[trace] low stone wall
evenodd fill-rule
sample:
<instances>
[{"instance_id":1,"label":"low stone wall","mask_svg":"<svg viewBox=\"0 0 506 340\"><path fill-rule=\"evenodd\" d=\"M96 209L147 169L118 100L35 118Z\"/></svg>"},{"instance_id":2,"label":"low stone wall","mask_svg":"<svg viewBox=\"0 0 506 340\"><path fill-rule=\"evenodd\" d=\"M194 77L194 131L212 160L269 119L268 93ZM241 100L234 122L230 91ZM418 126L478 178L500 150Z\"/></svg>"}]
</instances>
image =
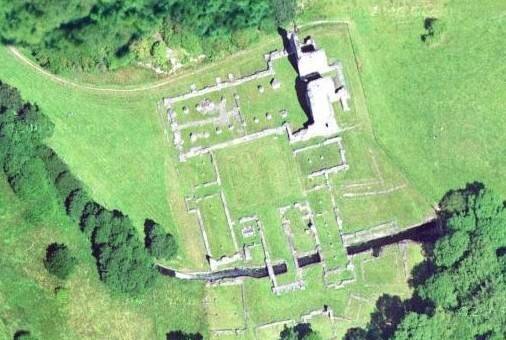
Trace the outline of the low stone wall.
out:
<instances>
[{"instance_id":1,"label":"low stone wall","mask_svg":"<svg viewBox=\"0 0 506 340\"><path fill-rule=\"evenodd\" d=\"M250 75L238 78L229 77L229 81L223 81L219 78L216 78L216 85L207 86L198 90L194 88L190 89L190 92L185 93L177 96L164 98L163 101L166 107L170 108L172 104L192 98L201 96L224 89L237 86L250 81L272 76L275 74L272 61L288 56L288 52L284 51L274 51L265 55L267 65L266 69L258 71Z\"/></svg>"}]
</instances>

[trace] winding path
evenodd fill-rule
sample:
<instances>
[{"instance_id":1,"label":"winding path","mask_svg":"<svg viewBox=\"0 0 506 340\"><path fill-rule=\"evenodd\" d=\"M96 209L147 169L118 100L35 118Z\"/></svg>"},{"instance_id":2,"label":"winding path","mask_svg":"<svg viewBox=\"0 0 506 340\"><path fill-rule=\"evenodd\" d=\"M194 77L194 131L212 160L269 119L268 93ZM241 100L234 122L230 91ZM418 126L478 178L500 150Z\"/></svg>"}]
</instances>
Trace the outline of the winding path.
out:
<instances>
[{"instance_id":1,"label":"winding path","mask_svg":"<svg viewBox=\"0 0 506 340\"><path fill-rule=\"evenodd\" d=\"M229 56L221 61L209 64L189 72L185 72L173 77L162 80L162 81L140 86L129 88L101 87L88 84L82 84L58 76L46 70L22 54L18 49L13 46L8 46L9 52L17 58L21 62L47 77L53 81L68 86L92 91L118 93L127 93L147 91L160 88L185 77L202 72L217 65L230 63L231 59L250 53L249 49L238 52ZM327 24L349 24L349 22L341 20L319 20L300 25L299 28L303 28ZM271 38L267 41L272 41L277 38Z\"/></svg>"}]
</instances>

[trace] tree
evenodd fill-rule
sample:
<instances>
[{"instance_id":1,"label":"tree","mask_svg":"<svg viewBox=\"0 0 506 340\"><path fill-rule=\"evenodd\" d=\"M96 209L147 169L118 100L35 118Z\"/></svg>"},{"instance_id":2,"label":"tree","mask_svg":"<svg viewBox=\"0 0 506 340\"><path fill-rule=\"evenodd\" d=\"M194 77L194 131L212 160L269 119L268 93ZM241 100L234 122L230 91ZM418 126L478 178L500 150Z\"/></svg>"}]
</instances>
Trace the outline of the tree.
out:
<instances>
[{"instance_id":1,"label":"tree","mask_svg":"<svg viewBox=\"0 0 506 340\"><path fill-rule=\"evenodd\" d=\"M293 21L295 17L295 14L297 5L296 0L272 0L272 7L273 5L275 19L278 26L282 26L287 24Z\"/></svg>"},{"instance_id":2,"label":"tree","mask_svg":"<svg viewBox=\"0 0 506 340\"><path fill-rule=\"evenodd\" d=\"M138 41L149 40L161 31L169 47L174 47L172 42L181 40L181 33L190 32L192 40L196 39L202 42L210 38L214 41L229 41L228 37L236 31L248 28L261 28L268 22L274 23L275 16L271 6L271 0L243 0L239 1L219 0L183 0L161 1L147 0L125 1L108 1L90 0L83 2L79 0L57 1L20 1L0 0L0 17L6 20L0 20L0 40L27 48L39 64L56 72L68 70L77 70L81 71L113 69L132 62L145 53L145 46L139 45ZM277 14L283 21L291 7L284 5L284 11ZM284 0L290 5L295 1ZM202 44L191 42L196 47ZM206 53L215 53L211 49Z\"/></svg>"},{"instance_id":3,"label":"tree","mask_svg":"<svg viewBox=\"0 0 506 340\"><path fill-rule=\"evenodd\" d=\"M172 66L170 60L168 59L167 52L167 47L164 41L162 40L161 40L154 43L151 48L151 55L153 58L155 64L163 69L168 70L170 70Z\"/></svg>"},{"instance_id":4,"label":"tree","mask_svg":"<svg viewBox=\"0 0 506 340\"><path fill-rule=\"evenodd\" d=\"M165 233L162 227L158 224L152 220L148 219L144 223L145 231L145 245L151 255L159 259L169 259L173 257L177 252L177 245L175 240L173 236L169 233Z\"/></svg>"},{"instance_id":5,"label":"tree","mask_svg":"<svg viewBox=\"0 0 506 340\"><path fill-rule=\"evenodd\" d=\"M284 326L286 327L281 331L280 336L280 340L320 340L321 338L318 332L314 331L309 323L300 323L296 325L291 327Z\"/></svg>"},{"instance_id":6,"label":"tree","mask_svg":"<svg viewBox=\"0 0 506 340\"><path fill-rule=\"evenodd\" d=\"M153 286L157 277L153 266L153 262L139 238L129 218L116 210L110 211L95 204L88 204L83 215L82 223L91 235L93 254L97 259L98 270L101 279L114 291L136 295L143 293L148 288Z\"/></svg>"},{"instance_id":7,"label":"tree","mask_svg":"<svg viewBox=\"0 0 506 340\"><path fill-rule=\"evenodd\" d=\"M433 246L427 246L427 258L414 273L414 293L411 299L387 304L390 310L404 311L408 314L393 312L394 317L378 317L377 313L381 314L382 308L377 308L366 330L366 339L443 339L474 338L501 339L506 335L506 313L500 312L506 303L506 210L504 201L481 183L474 182L461 189L449 191L440 202L440 213L444 234ZM385 320L390 325L387 333L382 326Z\"/></svg>"},{"instance_id":8,"label":"tree","mask_svg":"<svg viewBox=\"0 0 506 340\"><path fill-rule=\"evenodd\" d=\"M49 273L56 276L61 279L66 279L71 272L74 268L76 264L76 259L71 255L70 251L66 245L55 243L51 243L47 248L46 252L46 256L44 260L44 264Z\"/></svg>"},{"instance_id":9,"label":"tree","mask_svg":"<svg viewBox=\"0 0 506 340\"><path fill-rule=\"evenodd\" d=\"M355 327L357 328L352 328L348 329L344 337L344 340L366 340L368 335L367 330L363 329L365 328Z\"/></svg>"},{"instance_id":10,"label":"tree","mask_svg":"<svg viewBox=\"0 0 506 340\"><path fill-rule=\"evenodd\" d=\"M88 195L83 189L79 188L72 191L66 198L64 203L66 211L68 216L72 218L73 221L79 222L83 213L85 206L92 200Z\"/></svg>"},{"instance_id":11,"label":"tree","mask_svg":"<svg viewBox=\"0 0 506 340\"><path fill-rule=\"evenodd\" d=\"M0 81L0 167L3 171L11 187L18 197L28 203L31 208L27 213L25 217L34 223L44 218L50 218L57 207L57 200L55 188L51 185L47 172L39 154L39 150L46 139L53 134L53 124L39 109L37 105L22 102L18 90Z\"/></svg>"}]
</instances>

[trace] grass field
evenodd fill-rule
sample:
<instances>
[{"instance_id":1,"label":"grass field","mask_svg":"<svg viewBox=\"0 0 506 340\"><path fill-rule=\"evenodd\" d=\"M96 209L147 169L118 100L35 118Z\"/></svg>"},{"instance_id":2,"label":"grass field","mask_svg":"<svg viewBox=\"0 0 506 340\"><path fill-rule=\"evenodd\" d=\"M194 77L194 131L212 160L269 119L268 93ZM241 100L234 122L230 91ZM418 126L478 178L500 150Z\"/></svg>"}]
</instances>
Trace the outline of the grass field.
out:
<instances>
[{"instance_id":1,"label":"grass field","mask_svg":"<svg viewBox=\"0 0 506 340\"><path fill-rule=\"evenodd\" d=\"M0 75L19 87L24 95L39 103L57 125L57 132L50 142L89 188L96 199L110 207L117 207L131 215L138 227L146 216L155 219L176 234L182 247L178 260L168 263L183 268L205 268L202 238L194 216L187 213L184 197L215 195L221 186L227 199L232 219L236 221L245 216L257 215L265 234L267 250L273 262L284 261L289 272L275 277L279 285L294 283L297 278L294 260L281 222L280 207L305 201L306 175L315 170L340 163L336 149L323 146L298 159L284 136L270 137L246 144L215 152L214 157L201 156L186 163L178 163L169 139L165 136L156 105L162 90L150 91L148 96L139 94L104 94L86 90L80 91L51 82L43 92L39 91L31 84L48 82L42 75L31 72L32 83L26 84L17 72L24 67L11 57L7 50L0 50L0 56L16 70L0 71ZM351 325L364 323L375 296L368 297L358 311L348 306L351 294L362 294L363 285L337 290L329 300L329 289L324 286L322 267L318 266L303 269L305 290L273 296L270 280L249 280L243 283L244 303L238 300L236 289L207 290L207 317L211 331L242 327L240 311L244 308L248 310L245 335L254 336L256 327L270 322L290 319L296 320L328 303L338 316L352 319ZM340 239L330 197L342 195L347 184L379 175L369 153L362 150L378 149L370 137L368 116L362 109L358 76L352 67L354 62L346 32L340 25L314 29L315 36L347 65L351 92L355 94L352 113L337 112L344 128L361 123L361 128L350 131L350 138L359 141L356 146L345 144L351 162L355 160L371 171L355 171L328 179L331 190L311 193L309 200L311 207L318 215L315 219L320 238L322 251L329 268L344 268L348 261ZM218 199L205 199L195 204L201 211L213 256L230 255L233 245L219 196L210 196ZM307 233L300 215L289 214L296 249L301 254L314 248L312 236ZM399 175L386 158L381 158L377 166L385 183L398 180ZM248 112L259 115L267 109L266 104L274 98L267 101L250 100ZM193 82L190 75L187 80L164 92L163 96L179 91ZM279 62L277 67L287 74L282 86L294 75L288 63ZM261 96L255 87L245 87L241 98ZM359 223L344 209L345 225L367 227ZM290 110L294 122L302 123L306 118L301 111ZM383 212L395 218L394 211L404 211L404 204L399 204ZM401 191L408 203L418 194L413 190ZM350 212L362 207L363 201L349 200ZM332 280L338 282L354 277L345 271ZM405 283L392 282L398 291L408 292ZM322 332L334 332L331 325L321 322ZM263 252L259 247L252 263L257 263ZM219 174L220 182L209 186L202 185L217 181ZM333 44L334 39L340 39L344 44ZM281 122L272 119L273 127ZM326 184L316 178L315 183ZM422 211L427 207L422 200ZM408 211L409 218L416 218ZM371 218L372 214L359 217ZM60 96L52 95L62 91Z\"/></svg>"},{"instance_id":2,"label":"grass field","mask_svg":"<svg viewBox=\"0 0 506 340\"><path fill-rule=\"evenodd\" d=\"M163 279L158 281L157 286L141 297L135 298L112 295L99 280L95 260L92 256L88 241L75 225L71 224L67 217L62 215L50 216L37 225L30 224L24 220L23 215L26 208L13 195L2 176L0 182L0 262L2 268L2 280L0 280L0 316L2 327L0 327L0 338L11 338L17 330L29 330L34 337L42 339L106 338L111 339L145 339L162 338L169 330L184 329L189 332L206 332L207 326L206 316L201 306L204 298L204 286L200 283L184 283L179 281ZM78 263L74 272L64 283L49 274L42 264L47 245L54 242L63 242L69 246Z\"/></svg>"},{"instance_id":3,"label":"grass field","mask_svg":"<svg viewBox=\"0 0 506 340\"><path fill-rule=\"evenodd\" d=\"M387 153L425 196L436 202L449 188L460 186L469 181L482 180L499 192L506 193L506 184L501 178L500 172L506 165L502 152L505 136L504 95L506 88L503 75L505 71L504 56L504 47L506 43L505 3L497 0L487 0L478 2L446 1L364 1L357 5L344 1L318 0L304 12L302 21L339 19L351 22L350 29L360 68L360 74L367 97L367 108L371 116L376 137ZM420 37L424 32L423 23L426 16L439 18L446 23L446 31L441 42L431 47L424 45Z\"/></svg>"},{"instance_id":4,"label":"grass field","mask_svg":"<svg viewBox=\"0 0 506 340\"><path fill-rule=\"evenodd\" d=\"M410 269L421 259L419 247L410 245L405 249L394 246L386 248L378 259L366 253L349 259L345 256L331 198L335 200L346 233L393 221L403 227L423 221L431 212L431 206L446 190L476 179L485 181L501 193L506 191L500 172L506 165L503 150L505 141L504 95L506 91L504 58L506 5L494 0L464 3L460 1L364 1L359 4L346 1L316 0L304 8L299 24L322 19L346 21L348 25L322 25L303 29L325 48L330 60L342 60L352 98L352 112L343 113L337 108L338 124L347 129L342 135L349 171L309 180L304 175L339 162L335 149L327 148L294 155L284 136L273 137L219 151L214 155L221 182L205 188L201 185L218 180L210 157L204 156L179 164L164 117L156 110L159 99L187 91L192 83L200 87L214 83L216 76L226 80L229 72L244 75L263 67L262 54L280 46L279 37L270 35L250 49L213 64L181 72L170 79L158 80L159 87L137 92L116 92L92 90L58 83L16 59L6 48L0 47L0 79L17 86L25 98L37 102L56 125L56 133L49 142L100 203L126 212L140 229L145 218L152 218L176 235L181 246L177 259L167 264L183 270L206 270L205 251L195 217L187 212L184 197L201 197L224 190L234 222L253 213L261 220L272 261L285 261L289 272L278 277L281 284L295 281L294 264L281 224L280 206L308 200L314 215L324 257L330 269L344 269L328 277L333 282L356 280L338 290L324 287L322 265L303 268L305 289L274 296L270 280L247 280L237 286L204 288L200 285L167 280L140 301L125 301L108 295L99 282L89 253L79 254L80 264L64 293L54 297L53 288L58 284L46 275L40 260L45 244L57 238L74 245L82 242L78 233L63 231L64 222L37 228L28 225L10 211L20 209L13 199L4 200L0 206L2 225L17 224L16 233L5 227L1 261L7 278L23 277L18 289L9 281L1 280L2 322L0 328L9 331L31 325L42 335L54 339L63 334L80 337L154 338L175 327L191 330L216 330L247 327L241 337L275 338L284 325L268 323L301 319L304 315L328 305L334 310L335 320L315 319L314 326L323 334L341 337L347 328L366 323L377 296L384 292L403 295L410 293L406 281ZM290 121L296 126L306 119L288 90L293 87L294 73L287 61L274 64L282 83L281 93L271 90L266 77L262 94L254 83L238 89L251 132L280 124L279 108L288 108ZM218 253L229 253L231 245L220 201L212 202L204 222L212 226L211 243ZM133 74L128 86L115 85L125 74L102 78L91 75L68 76L75 81L105 87L131 89L149 78L141 73ZM445 22L447 29L438 45L426 46L421 41L424 17L436 16ZM295 236L296 246L306 251L312 246L299 227ZM48 307L45 312L25 313L33 300ZM34 256L26 259L21 245L29 244ZM354 272L344 268L350 260L355 266ZM253 261L257 264L263 253L259 250ZM273 120L265 120L266 112L272 113ZM322 188L307 194L304 190Z\"/></svg>"}]
</instances>

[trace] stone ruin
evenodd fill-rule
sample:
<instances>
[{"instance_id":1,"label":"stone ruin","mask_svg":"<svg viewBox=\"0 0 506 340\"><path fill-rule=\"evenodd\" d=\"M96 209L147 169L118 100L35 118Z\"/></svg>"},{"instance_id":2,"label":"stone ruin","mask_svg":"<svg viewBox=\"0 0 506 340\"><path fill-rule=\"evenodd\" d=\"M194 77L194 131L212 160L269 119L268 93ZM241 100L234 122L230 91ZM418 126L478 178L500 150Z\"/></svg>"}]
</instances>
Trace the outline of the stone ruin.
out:
<instances>
[{"instance_id":1,"label":"stone ruin","mask_svg":"<svg viewBox=\"0 0 506 340\"><path fill-rule=\"evenodd\" d=\"M344 83L344 76L342 76L342 68L338 65L329 65L325 51L317 47L313 39L308 38L302 43L300 43L296 32L289 32L286 37L290 43L290 49L289 54L293 56L296 63L300 79L303 83L306 90L305 96L311 115L309 123L305 128L298 131L293 134L291 140L293 142L306 141L315 137L328 137L337 134L340 130L336 121L333 106L334 102L340 101L344 111L348 111L349 107L348 103L349 95ZM323 75L332 71L336 71L342 83L336 86L336 82L329 76Z\"/></svg>"},{"instance_id":2,"label":"stone ruin","mask_svg":"<svg viewBox=\"0 0 506 340\"><path fill-rule=\"evenodd\" d=\"M197 104L195 108L197 112L201 113L205 115L206 114L212 113L216 111L216 104L212 101L206 98Z\"/></svg>"}]
</instances>

